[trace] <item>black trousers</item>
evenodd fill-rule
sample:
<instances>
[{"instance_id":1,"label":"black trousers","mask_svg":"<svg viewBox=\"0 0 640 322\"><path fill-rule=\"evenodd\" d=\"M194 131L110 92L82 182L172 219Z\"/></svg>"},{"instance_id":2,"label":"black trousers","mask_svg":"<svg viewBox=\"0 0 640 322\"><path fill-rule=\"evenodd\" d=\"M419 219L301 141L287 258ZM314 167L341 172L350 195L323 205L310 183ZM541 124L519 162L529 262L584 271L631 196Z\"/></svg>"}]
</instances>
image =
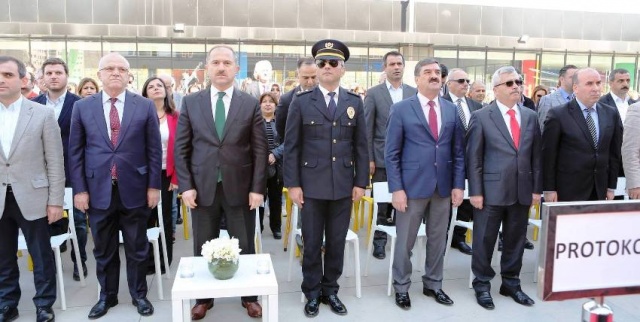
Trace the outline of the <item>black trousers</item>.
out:
<instances>
[{"instance_id":1,"label":"black trousers","mask_svg":"<svg viewBox=\"0 0 640 322\"><path fill-rule=\"evenodd\" d=\"M512 289L520 287L520 280L519 276L522 265L522 259L527 228L529 210L530 206L517 203L509 206L500 206L484 205L483 209L474 209L474 227L473 238L472 271L475 276L473 286L476 292L483 291L490 291L490 281L496 275L491 266L491 261L501 223L504 241L500 264L501 268L502 285Z\"/></svg>"},{"instance_id":2,"label":"black trousers","mask_svg":"<svg viewBox=\"0 0 640 322\"><path fill-rule=\"evenodd\" d=\"M117 184L112 186L111 203L107 209L89 208L89 222L95 245L93 253L96 260L96 274L101 287L100 294L100 300L117 297L118 294L120 275L119 238L118 230L122 232L124 245L128 286L131 297L135 299L146 297L148 290L146 276L149 244L146 234L147 225L151 211L146 205L142 207L127 209L121 201Z\"/></svg>"},{"instance_id":3,"label":"black trousers","mask_svg":"<svg viewBox=\"0 0 640 322\"><path fill-rule=\"evenodd\" d=\"M254 236L255 226L255 213L249 209L248 205L236 206L230 206L224 195L224 186L222 182L218 182L213 203L211 206L204 206L200 205L192 210L193 239L194 243L194 256L201 256L201 249L203 244L208 241L219 237L221 220L224 216L226 223L226 228L230 236L238 239L241 250L241 254L255 254ZM257 301L257 296L248 296L241 299L246 302L253 302ZM209 303L213 299L196 299L197 304Z\"/></svg>"},{"instance_id":4,"label":"black trousers","mask_svg":"<svg viewBox=\"0 0 640 322\"><path fill-rule=\"evenodd\" d=\"M56 300L56 277L54 256L51 248L47 217L31 221L24 218L11 190L9 187L6 194L4 211L0 220L0 308L6 307L17 308L21 295L19 283L19 270L16 256L18 245L19 228L21 229L26 241L29 253L33 260L34 265L33 276L36 293L33 299L35 306L50 308Z\"/></svg>"},{"instance_id":5,"label":"black trousers","mask_svg":"<svg viewBox=\"0 0 640 322\"><path fill-rule=\"evenodd\" d=\"M378 203L378 212L376 215L376 221L377 225L389 225L392 218L393 208L391 204L385 203ZM373 244L377 247L386 247L387 237L386 233L379 231L375 231ZM372 177L372 183L381 182L386 182L387 180L386 168L376 168L374 175Z\"/></svg>"},{"instance_id":6,"label":"black trousers","mask_svg":"<svg viewBox=\"0 0 640 322\"><path fill-rule=\"evenodd\" d=\"M279 178L278 173L275 176L267 180L267 193L266 198L268 198L269 207L270 211L269 218L269 222L270 228L272 232L281 232L281 224L282 202L282 198L283 182ZM260 207L259 211L260 215L260 219L261 231L265 230L264 229L263 221L264 219L264 207Z\"/></svg>"},{"instance_id":7,"label":"black trousers","mask_svg":"<svg viewBox=\"0 0 640 322\"><path fill-rule=\"evenodd\" d=\"M161 193L163 223L165 236L167 243L167 254L169 266L172 262L173 246L172 235L173 237L172 216L173 192L168 190L170 183L170 178L167 177L166 170L162 170ZM147 228L155 227L159 226L157 213L159 207L155 207L152 211L147 224ZM153 250L152 245L149 245L148 264L148 268L155 269ZM162 247L162 239L159 240L160 254L160 259L161 267L164 267Z\"/></svg>"},{"instance_id":8,"label":"black trousers","mask_svg":"<svg viewBox=\"0 0 640 322\"><path fill-rule=\"evenodd\" d=\"M338 294L339 286L337 282L343 271L345 240L349 225L352 203L351 197L335 200L322 200L305 197L301 214L302 222L302 234L304 242L304 249L302 270L303 278L301 288L307 299L317 298L321 295ZM324 264L321 251L324 237L325 244Z\"/></svg>"}]
</instances>

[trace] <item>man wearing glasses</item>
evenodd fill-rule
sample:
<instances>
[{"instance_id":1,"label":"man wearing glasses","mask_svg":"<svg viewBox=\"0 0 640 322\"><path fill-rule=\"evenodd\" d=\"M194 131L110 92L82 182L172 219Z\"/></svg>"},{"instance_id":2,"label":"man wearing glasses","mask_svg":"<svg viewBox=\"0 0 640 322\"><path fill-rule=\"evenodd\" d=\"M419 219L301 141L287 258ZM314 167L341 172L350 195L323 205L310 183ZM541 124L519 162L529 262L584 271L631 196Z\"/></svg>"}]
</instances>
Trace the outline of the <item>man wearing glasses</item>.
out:
<instances>
[{"instance_id":1,"label":"man wearing glasses","mask_svg":"<svg viewBox=\"0 0 640 322\"><path fill-rule=\"evenodd\" d=\"M456 105L456 113L462 124L465 132L468 130L471 113L484 107L481 104L467 98L466 95L469 89L470 80L468 79L468 75L463 69L455 68L450 71L447 82L449 93L442 97ZM465 239L466 229L457 225L454 229L451 247L458 249L461 252L468 255L472 255L472 250L470 246L466 244ZM473 210L471 205L468 200L464 200L462 204L458 207L457 220L468 222L471 220Z\"/></svg>"},{"instance_id":2,"label":"man wearing glasses","mask_svg":"<svg viewBox=\"0 0 640 322\"><path fill-rule=\"evenodd\" d=\"M344 64L349 58L349 49L340 41L328 39L317 42L312 48L312 54L316 60L319 85L310 91L299 93L290 105L285 134L284 182L294 203L301 209L302 233L304 241L302 290L308 300L303 310L306 316L311 317L318 315L320 303L328 304L333 312L340 315L347 315L347 309L337 296L339 286L337 282L342 273L346 234L349 226L352 203L360 200L368 183L368 153L363 102L358 95L340 87L340 80L345 72ZM324 264L321 251L324 236L325 242Z\"/></svg>"},{"instance_id":3,"label":"man wearing glasses","mask_svg":"<svg viewBox=\"0 0 640 322\"><path fill-rule=\"evenodd\" d=\"M153 315L154 308L147 298L148 287L146 277L148 242L146 234L147 224L152 209L158 205L160 196L162 152L159 125L153 101L126 90L129 72L129 63L121 54L111 53L100 58L98 76L103 85L103 91L76 103L72 112L69 146L69 164L75 207L83 212L89 212L89 221L95 246L96 273L100 286L99 300L91 309L88 318L95 319L105 315L110 308L118 304L118 296L120 267L118 231L122 232L125 252L129 292L139 314L143 316Z\"/></svg>"},{"instance_id":4,"label":"man wearing glasses","mask_svg":"<svg viewBox=\"0 0 640 322\"><path fill-rule=\"evenodd\" d=\"M522 291L519 278L528 220L529 207L540 202L542 190L542 179L541 136L536 112L519 106L521 78L512 66L500 67L493 75L492 84L496 98L490 105L472 114L467 135L466 154L470 201L474 208L474 224L472 266L472 271L475 276L473 286L478 304L487 309L495 308L490 292L491 286L490 281L496 274L490 264L496 239L501 226L504 238L504 248L502 253L501 266L502 284L499 291L501 295L512 297L517 303L528 306L534 305L534 301Z\"/></svg>"}]
</instances>

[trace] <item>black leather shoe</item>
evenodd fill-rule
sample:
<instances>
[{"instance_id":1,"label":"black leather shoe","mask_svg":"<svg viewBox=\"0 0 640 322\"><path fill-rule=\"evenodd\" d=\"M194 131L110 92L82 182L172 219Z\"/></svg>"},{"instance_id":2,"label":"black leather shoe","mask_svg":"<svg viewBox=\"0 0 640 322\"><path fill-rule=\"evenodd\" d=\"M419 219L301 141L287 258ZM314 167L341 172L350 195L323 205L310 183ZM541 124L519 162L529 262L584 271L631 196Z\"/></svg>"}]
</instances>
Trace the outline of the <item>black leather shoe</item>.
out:
<instances>
[{"instance_id":1,"label":"black leather shoe","mask_svg":"<svg viewBox=\"0 0 640 322\"><path fill-rule=\"evenodd\" d=\"M468 255L472 255L472 248L463 241L459 241L461 242L454 243L452 246L452 247L457 249L464 254Z\"/></svg>"},{"instance_id":2,"label":"black leather shoe","mask_svg":"<svg viewBox=\"0 0 640 322\"><path fill-rule=\"evenodd\" d=\"M451 305L454 303L445 292L441 289L434 290L425 288L423 288L423 294L430 297L434 297L437 303L445 305Z\"/></svg>"},{"instance_id":3,"label":"black leather shoe","mask_svg":"<svg viewBox=\"0 0 640 322\"><path fill-rule=\"evenodd\" d=\"M478 304L482 307L489 310L493 310L495 307L490 292L486 291L475 292L476 299Z\"/></svg>"},{"instance_id":4,"label":"black leather shoe","mask_svg":"<svg viewBox=\"0 0 640 322\"><path fill-rule=\"evenodd\" d=\"M340 300L337 295L329 295L327 296L320 296L320 301L324 304L328 304L333 312L339 315L345 315L347 314L347 310L343 303Z\"/></svg>"},{"instance_id":5,"label":"black leather shoe","mask_svg":"<svg viewBox=\"0 0 640 322\"><path fill-rule=\"evenodd\" d=\"M176 221L176 224L179 225L183 224L183 219L180 217L178 217Z\"/></svg>"},{"instance_id":6,"label":"black leather shoe","mask_svg":"<svg viewBox=\"0 0 640 322\"><path fill-rule=\"evenodd\" d=\"M19 315L18 309L14 307L4 306L0 311L0 322L6 322L13 321L17 319Z\"/></svg>"},{"instance_id":7,"label":"black leather shoe","mask_svg":"<svg viewBox=\"0 0 640 322\"><path fill-rule=\"evenodd\" d=\"M78 281L80 281L80 278L79 273L77 269L77 267L74 263L73 280ZM82 263L83 273L84 277L87 277L88 275L88 271L85 263Z\"/></svg>"},{"instance_id":8,"label":"black leather shoe","mask_svg":"<svg viewBox=\"0 0 640 322\"><path fill-rule=\"evenodd\" d=\"M374 246L373 255L376 258L381 260L385 258L386 256L385 252L385 248L381 246Z\"/></svg>"},{"instance_id":9,"label":"black leather shoe","mask_svg":"<svg viewBox=\"0 0 640 322\"><path fill-rule=\"evenodd\" d=\"M113 298L109 299L109 298L106 300L99 300L92 308L88 316L89 319L95 319L99 318L103 316L108 312L109 308L116 306L118 302L117 298Z\"/></svg>"},{"instance_id":10,"label":"black leather shoe","mask_svg":"<svg viewBox=\"0 0 640 322\"><path fill-rule=\"evenodd\" d=\"M37 315L36 321L39 322L51 322L55 321L55 315L52 309L47 307L38 307L37 310Z\"/></svg>"},{"instance_id":11,"label":"black leather shoe","mask_svg":"<svg viewBox=\"0 0 640 322\"><path fill-rule=\"evenodd\" d=\"M519 288L513 289L508 288L501 285L499 293L504 296L509 296L514 299L515 302L526 306L531 306L536 303L518 287Z\"/></svg>"},{"instance_id":12,"label":"black leather shoe","mask_svg":"<svg viewBox=\"0 0 640 322\"><path fill-rule=\"evenodd\" d=\"M277 231L273 233L274 239L279 240L282 238L282 233L278 231Z\"/></svg>"},{"instance_id":13,"label":"black leather shoe","mask_svg":"<svg viewBox=\"0 0 640 322\"><path fill-rule=\"evenodd\" d=\"M406 292L404 293L396 293L395 296L395 302L397 306L405 310L409 310L411 307L411 301L408 293Z\"/></svg>"},{"instance_id":14,"label":"black leather shoe","mask_svg":"<svg viewBox=\"0 0 640 322\"><path fill-rule=\"evenodd\" d=\"M304 310L305 316L310 317L314 317L318 315L319 309L319 305L320 303L319 298L314 298L312 299L308 299L306 305L305 303Z\"/></svg>"},{"instance_id":15,"label":"black leather shoe","mask_svg":"<svg viewBox=\"0 0 640 322\"><path fill-rule=\"evenodd\" d=\"M140 315L145 316L149 316L153 314L154 310L153 306L152 306L151 302L148 301L147 298L141 298L137 299L132 299L132 304L137 307L137 310Z\"/></svg>"},{"instance_id":16,"label":"black leather shoe","mask_svg":"<svg viewBox=\"0 0 640 322\"><path fill-rule=\"evenodd\" d=\"M524 248L526 249L533 250L534 248L534 244L530 241L527 239L525 241Z\"/></svg>"}]
</instances>

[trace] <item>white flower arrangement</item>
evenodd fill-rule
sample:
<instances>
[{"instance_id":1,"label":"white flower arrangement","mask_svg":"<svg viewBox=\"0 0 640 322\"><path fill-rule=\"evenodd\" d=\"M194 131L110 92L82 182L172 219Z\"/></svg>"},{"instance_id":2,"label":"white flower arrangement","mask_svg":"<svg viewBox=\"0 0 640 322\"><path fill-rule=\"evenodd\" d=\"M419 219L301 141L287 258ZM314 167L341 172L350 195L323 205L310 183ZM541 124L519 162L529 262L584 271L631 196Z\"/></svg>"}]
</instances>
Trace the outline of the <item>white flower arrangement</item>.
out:
<instances>
[{"instance_id":1,"label":"white flower arrangement","mask_svg":"<svg viewBox=\"0 0 640 322\"><path fill-rule=\"evenodd\" d=\"M201 254L208 262L212 262L217 259L220 259L237 263L241 250L239 247L239 240L236 238L220 237L215 239L208 241L202 246Z\"/></svg>"}]
</instances>

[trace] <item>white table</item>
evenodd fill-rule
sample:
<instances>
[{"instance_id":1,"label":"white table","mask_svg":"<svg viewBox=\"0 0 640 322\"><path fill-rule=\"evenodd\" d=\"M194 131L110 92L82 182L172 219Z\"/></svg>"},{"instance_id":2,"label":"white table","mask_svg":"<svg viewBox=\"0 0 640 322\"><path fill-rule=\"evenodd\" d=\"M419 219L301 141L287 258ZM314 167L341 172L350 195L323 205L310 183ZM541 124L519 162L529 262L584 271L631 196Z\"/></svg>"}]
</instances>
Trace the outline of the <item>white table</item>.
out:
<instances>
[{"instance_id":1,"label":"white table","mask_svg":"<svg viewBox=\"0 0 640 322\"><path fill-rule=\"evenodd\" d=\"M262 296L263 320L274 322L278 322L278 287L271 259L269 254L257 254L253 255L241 255L238 272L231 279L225 280L216 280L209 271L206 261L203 257L181 257L171 294L173 321L191 321L190 310L190 299L250 296L256 295ZM192 264L194 276L190 278L183 278L179 276L184 264L190 261ZM270 269L269 274L257 274L257 264L259 260L267 261Z\"/></svg>"}]
</instances>

